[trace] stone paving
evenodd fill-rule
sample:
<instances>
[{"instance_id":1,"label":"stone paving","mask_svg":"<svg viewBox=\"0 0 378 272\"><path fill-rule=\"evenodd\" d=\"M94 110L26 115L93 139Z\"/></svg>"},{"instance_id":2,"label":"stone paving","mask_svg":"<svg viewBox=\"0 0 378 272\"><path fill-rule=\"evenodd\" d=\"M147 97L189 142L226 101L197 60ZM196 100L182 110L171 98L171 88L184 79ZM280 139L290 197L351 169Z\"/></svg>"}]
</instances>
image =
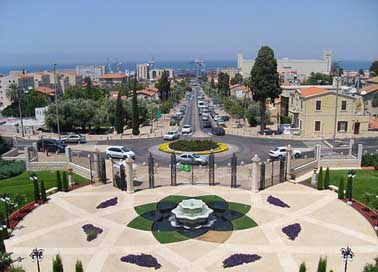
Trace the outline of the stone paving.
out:
<instances>
[{"instance_id":1,"label":"stone paving","mask_svg":"<svg viewBox=\"0 0 378 272\"><path fill-rule=\"evenodd\" d=\"M223 186L187 185L172 187L162 187L130 194L116 190L110 185L89 186L67 193L60 192L52 196L49 203L37 208L22 221L13 233L13 237L6 241L7 251L14 252L13 257L23 256L21 264L27 271L36 271L36 264L31 262L29 254L34 247L45 249L45 257L41 264L41 271L51 271L53 256L58 253L62 256L66 271L74 271L74 264L77 259L82 260L86 271L96 272L103 271L147 271L152 270L120 262L121 256L140 253L151 254L162 264L160 271L222 271L222 261L233 253L259 254L262 258L257 262L227 269L227 271L274 271L295 272L304 260L313 272L320 256L327 256L330 270L341 271L343 266L339 251L341 247L350 246L355 254L354 261L349 264L349 271L361 271L365 263L370 262L378 255L378 239L373 229L362 216L346 204L338 200L336 194L330 191L318 191L299 184L283 183L257 193L239 189L233 189ZM169 244L160 244L153 236L151 232L136 230L125 226L137 216L133 206L157 201L171 194L192 195L216 194L227 200L252 205L251 209L247 215L254 219L260 226L254 228L235 232L222 244L196 240L190 240ZM88 223L104 229L95 241L87 242L81 226ZM302 230L294 241L290 240L282 233L281 228L292 223L300 223ZM289 204L291 208L282 208L271 205L266 200L270 194ZM100 210L95 209L98 204L113 197L118 197L118 205Z\"/></svg>"}]
</instances>

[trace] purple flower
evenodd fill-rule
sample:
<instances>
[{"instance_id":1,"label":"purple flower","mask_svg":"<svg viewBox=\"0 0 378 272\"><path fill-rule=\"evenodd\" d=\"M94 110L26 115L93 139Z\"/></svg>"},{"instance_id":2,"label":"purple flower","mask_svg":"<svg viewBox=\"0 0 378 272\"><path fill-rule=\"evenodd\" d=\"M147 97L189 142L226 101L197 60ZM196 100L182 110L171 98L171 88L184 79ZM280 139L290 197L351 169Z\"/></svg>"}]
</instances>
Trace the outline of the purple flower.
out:
<instances>
[{"instance_id":1,"label":"purple flower","mask_svg":"<svg viewBox=\"0 0 378 272\"><path fill-rule=\"evenodd\" d=\"M143 253L139 255L136 255L132 254L125 256L121 257L120 261L134 264L144 267L154 267L152 268L157 269L161 268L161 264L159 264L156 258L151 255L143 254Z\"/></svg>"},{"instance_id":2,"label":"purple flower","mask_svg":"<svg viewBox=\"0 0 378 272\"><path fill-rule=\"evenodd\" d=\"M117 197L113 197L115 198L109 199L100 203L96 208L99 209L106 208L111 206L115 206L116 205L118 201Z\"/></svg>"},{"instance_id":3,"label":"purple flower","mask_svg":"<svg viewBox=\"0 0 378 272\"><path fill-rule=\"evenodd\" d=\"M278 198L274 197L270 195L267 199L267 202L273 205L278 206L284 208L290 208L290 206Z\"/></svg>"},{"instance_id":4,"label":"purple flower","mask_svg":"<svg viewBox=\"0 0 378 272\"><path fill-rule=\"evenodd\" d=\"M98 234L101 234L103 231L104 230L91 224L86 224L82 226L83 231L86 233L87 237L87 241L91 241L97 238Z\"/></svg>"},{"instance_id":5,"label":"purple flower","mask_svg":"<svg viewBox=\"0 0 378 272\"><path fill-rule=\"evenodd\" d=\"M223 267L226 268L232 267L253 262L254 262L261 259L262 257L256 254L234 254L224 260L223 263Z\"/></svg>"},{"instance_id":6,"label":"purple flower","mask_svg":"<svg viewBox=\"0 0 378 272\"><path fill-rule=\"evenodd\" d=\"M301 227L299 223L295 223L287 226L283 228L282 227L282 232L283 232L290 238L288 239L294 240L296 239L298 235L301 230Z\"/></svg>"}]
</instances>

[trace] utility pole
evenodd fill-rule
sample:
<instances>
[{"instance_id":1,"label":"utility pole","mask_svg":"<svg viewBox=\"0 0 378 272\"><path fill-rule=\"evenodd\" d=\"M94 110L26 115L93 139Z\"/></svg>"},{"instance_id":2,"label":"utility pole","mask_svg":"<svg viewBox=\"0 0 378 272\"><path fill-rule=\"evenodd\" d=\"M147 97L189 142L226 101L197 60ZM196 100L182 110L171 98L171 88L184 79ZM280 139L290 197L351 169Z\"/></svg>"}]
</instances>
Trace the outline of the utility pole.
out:
<instances>
[{"instance_id":1,"label":"utility pole","mask_svg":"<svg viewBox=\"0 0 378 272\"><path fill-rule=\"evenodd\" d=\"M338 107L338 103L339 87L339 67L337 67L337 71L336 84L336 98L335 113L334 126L333 141L335 141L337 128L337 119Z\"/></svg>"},{"instance_id":2,"label":"utility pole","mask_svg":"<svg viewBox=\"0 0 378 272\"><path fill-rule=\"evenodd\" d=\"M22 109L21 102L22 104L22 92L21 88L17 86L16 92L18 97L18 104L19 112L21 127L22 137L24 137L24 128L23 124Z\"/></svg>"},{"instance_id":3,"label":"utility pole","mask_svg":"<svg viewBox=\"0 0 378 272\"><path fill-rule=\"evenodd\" d=\"M61 137L60 135L60 131L59 118L58 101L57 89L56 74L56 64L54 64L54 84L55 98L56 114L56 121L57 127L58 137L59 141Z\"/></svg>"}]
</instances>

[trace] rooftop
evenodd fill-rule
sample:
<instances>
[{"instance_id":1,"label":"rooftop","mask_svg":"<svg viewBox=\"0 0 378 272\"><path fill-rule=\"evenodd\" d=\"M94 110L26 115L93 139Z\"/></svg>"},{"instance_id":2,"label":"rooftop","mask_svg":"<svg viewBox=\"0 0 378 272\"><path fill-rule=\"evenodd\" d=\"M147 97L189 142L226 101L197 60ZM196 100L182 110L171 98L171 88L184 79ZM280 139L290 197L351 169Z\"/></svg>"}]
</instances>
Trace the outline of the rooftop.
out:
<instances>
[{"instance_id":1,"label":"rooftop","mask_svg":"<svg viewBox=\"0 0 378 272\"><path fill-rule=\"evenodd\" d=\"M55 93L54 89L46 87L37 87L36 86L35 91L46 94L50 96L54 96L55 94Z\"/></svg>"},{"instance_id":2,"label":"rooftop","mask_svg":"<svg viewBox=\"0 0 378 272\"><path fill-rule=\"evenodd\" d=\"M100 77L100 79L122 79L127 78L127 75L122 73L116 73L112 74L105 74Z\"/></svg>"},{"instance_id":3,"label":"rooftop","mask_svg":"<svg viewBox=\"0 0 378 272\"><path fill-rule=\"evenodd\" d=\"M365 87L360 89L359 92L361 95L365 95L368 94L372 92L378 91L378 84L372 84L370 85L369 85Z\"/></svg>"},{"instance_id":4,"label":"rooftop","mask_svg":"<svg viewBox=\"0 0 378 272\"><path fill-rule=\"evenodd\" d=\"M326 89L315 87L310 87L308 88L303 88L299 91L301 96L304 97L308 97L320 94L324 94L330 92Z\"/></svg>"}]
</instances>

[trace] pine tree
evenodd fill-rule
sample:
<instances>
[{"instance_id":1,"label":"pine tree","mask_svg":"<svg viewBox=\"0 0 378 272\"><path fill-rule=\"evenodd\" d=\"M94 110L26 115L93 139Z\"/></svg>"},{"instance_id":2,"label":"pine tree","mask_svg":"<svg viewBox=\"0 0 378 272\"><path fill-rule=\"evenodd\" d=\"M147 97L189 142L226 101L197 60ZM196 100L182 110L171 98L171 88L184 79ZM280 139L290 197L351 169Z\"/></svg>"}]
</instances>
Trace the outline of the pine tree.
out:
<instances>
[{"instance_id":1,"label":"pine tree","mask_svg":"<svg viewBox=\"0 0 378 272\"><path fill-rule=\"evenodd\" d=\"M324 185L324 189L329 189L330 177L330 172L328 166L325 173Z\"/></svg>"},{"instance_id":2,"label":"pine tree","mask_svg":"<svg viewBox=\"0 0 378 272\"><path fill-rule=\"evenodd\" d=\"M346 198L350 201L352 200L353 192L352 183L353 179L352 177L348 177L346 191Z\"/></svg>"},{"instance_id":3,"label":"pine tree","mask_svg":"<svg viewBox=\"0 0 378 272\"><path fill-rule=\"evenodd\" d=\"M345 196L344 195L344 177L341 177L339 182L338 191L338 199L339 199L343 200Z\"/></svg>"},{"instance_id":4,"label":"pine tree","mask_svg":"<svg viewBox=\"0 0 378 272\"><path fill-rule=\"evenodd\" d=\"M68 190L68 184L67 173L65 172L63 172L63 177L62 188L64 192L67 192Z\"/></svg>"},{"instance_id":5,"label":"pine tree","mask_svg":"<svg viewBox=\"0 0 378 272\"><path fill-rule=\"evenodd\" d=\"M326 272L327 266L327 259L322 257L319 260L318 265L317 272Z\"/></svg>"},{"instance_id":6,"label":"pine tree","mask_svg":"<svg viewBox=\"0 0 378 272\"><path fill-rule=\"evenodd\" d=\"M304 262L302 262L299 269L299 272L306 272L307 269L306 266Z\"/></svg>"},{"instance_id":7,"label":"pine tree","mask_svg":"<svg viewBox=\"0 0 378 272\"><path fill-rule=\"evenodd\" d=\"M159 95L160 100L163 102L167 101L170 96L171 88L170 90L169 72L167 71L163 71L162 75L158 83Z\"/></svg>"},{"instance_id":8,"label":"pine tree","mask_svg":"<svg viewBox=\"0 0 378 272\"><path fill-rule=\"evenodd\" d=\"M62 191L62 183L61 178L60 171L56 171L56 177L57 175L56 179L57 185L57 189L58 191Z\"/></svg>"},{"instance_id":9,"label":"pine tree","mask_svg":"<svg viewBox=\"0 0 378 272\"><path fill-rule=\"evenodd\" d=\"M75 272L84 272L83 266L81 261L79 260L77 260L75 267Z\"/></svg>"},{"instance_id":10,"label":"pine tree","mask_svg":"<svg viewBox=\"0 0 378 272\"><path fill-rule=\"evenodd\" d=\"M59 254L57 255L56 256L54 260L53 258L53 272L64 272L63 267L62 260Z\"/></svg>"},{"instance_id":11,"label":"pine tree","mask_svg":"<svg viewBox=\"0 0 378 272\"><path fill-rule=\"evenodd\" d=\"M45 185L43 180L41 180L41 198L43 202L46 202L47 201L47 197Z\"/></svg>"},{"instance_id":12,"label":"pine tree","mask_svg":"<svg viewBox=\"0 0 378 272\"><path fill-rule=\"evenodd\" d=\"M318 190L322 190L323 188L323 170L321 166L318 174L317 187Z\"/></svg>"},{"instance_id":13,"label":"pine tree","mask_svg":"<svg viewBox=\"0 0 378 272\"><path fill-rule=\"evenodd\" d=\"M137 81L135 77L134 84L133 92L132 105L132 134L134 135L138 135L140 134L139 125L139 120L138 105L136 87L137 89Z\"/></svg>"},{"instance_id":14,"label":"pine tree","mask_svg":"<svg viewBox=\"0 0 378 272\"><path fill-rule=\"evenodd\" d=\"M39 188L38 181L37 179L33 179L34 187L34 198L35 202L39 202L41 198L40 196L40 192Z\"/></svg>"},{"instance_id":15,"label":"pine tree","mask_svg":"<svg viewBox=\"0 0 378 272\"><path fill-rule=\"evenodd\" d=\"M123 103L121 98L121 94L119 91L116 103L115 114L114 123L114 127L116 131L118 134L122 134L124 129L124 110Z\"/></svg>"}]
</instances>

